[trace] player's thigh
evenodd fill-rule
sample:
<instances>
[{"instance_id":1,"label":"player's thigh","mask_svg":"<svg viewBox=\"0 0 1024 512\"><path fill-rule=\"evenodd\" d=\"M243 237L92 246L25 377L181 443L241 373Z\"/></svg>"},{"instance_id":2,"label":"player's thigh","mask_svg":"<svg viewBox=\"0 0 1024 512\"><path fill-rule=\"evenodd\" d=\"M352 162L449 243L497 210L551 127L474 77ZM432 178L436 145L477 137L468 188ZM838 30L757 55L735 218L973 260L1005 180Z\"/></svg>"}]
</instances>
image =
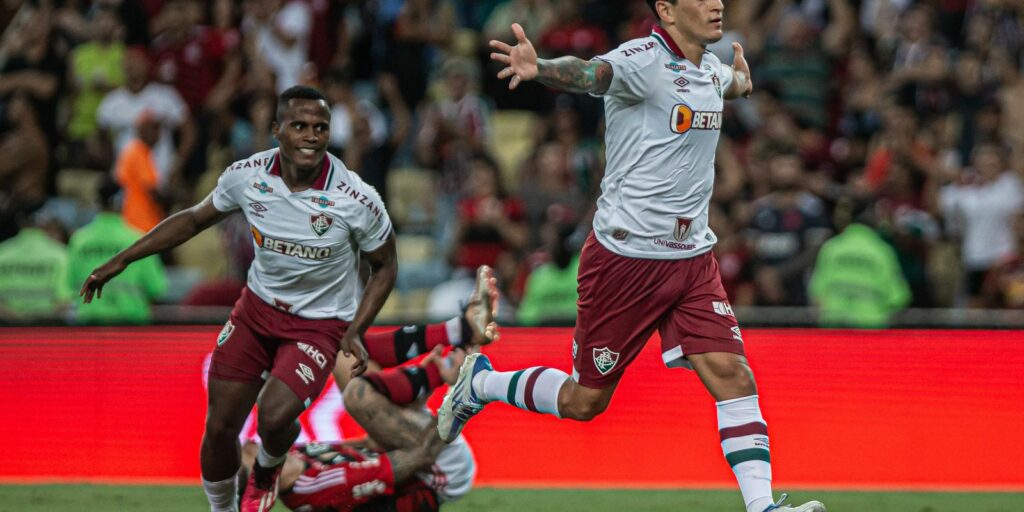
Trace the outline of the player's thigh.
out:
<instances>
[{"instance_id":1,"label":"player's thigh","mask_svg":"<svg viewBox=\"0 0 1024 512\"><path fill-rule=\"evenodd\" d=\"M668 285L671 281L671 261L630 258L615 254L605 248L591 235L581 255L578 282L579 301L573 344L573 381L589 389L607 389L619 380L625 369L640 352L673 303Z\"/></svg>"},{"instance_id":2,"label":"player's thigh","mask_svg":"<svg viewBox=\"0 0 1024 512\"><path fill-rule=\"evenodd\" d=\"M233 381L210 378L208 382L208 402L206 424L207 431L212 434L236 437L241 430L247 417L256 401L262 386L262 381L256 382L245 382Z\"/></svg>"},{"instance_id":3,"label":"player's thigh","mask_svg":"<svg viewBox=\"0 0 1024 512\"><path fill-rule=\"evenodd\" d=\"M270 375L277 378L291 390L305 408L317 399L335 368L339 341L344 334L347 324L338 320L328 319L321 320L299 319L295 317L287 325L271 332L277 342L276 351Z\"/></svg>"},{"instance_id":4,"label":"player's thigh","mask_svg":"<svg viewBox=\"0 0 1024 512\"><path fill-rule=\"evenodd\" d=\"M212 354L208 371L209 381L218 380L262 385L265 372L272 366L274 355L274 347L262 333L257 320L253 318L253 307L245 297L239 300L219 334L216 341L217 345Z\"/></svg>"}]
</instances>

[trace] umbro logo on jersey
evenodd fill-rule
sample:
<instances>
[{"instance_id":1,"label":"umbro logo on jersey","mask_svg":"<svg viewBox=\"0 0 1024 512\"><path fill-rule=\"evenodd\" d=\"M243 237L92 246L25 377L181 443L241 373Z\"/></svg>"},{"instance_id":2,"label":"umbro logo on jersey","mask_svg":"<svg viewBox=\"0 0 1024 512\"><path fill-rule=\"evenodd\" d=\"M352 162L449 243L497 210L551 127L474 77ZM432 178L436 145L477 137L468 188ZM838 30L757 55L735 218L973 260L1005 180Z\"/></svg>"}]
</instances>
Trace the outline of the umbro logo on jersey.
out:
<instances>
[{"instance_id":1,"label":"umbro logo on jersey","mask_svg":"<svg viewBox=\"0 0 1024 512\"><path fill-rule=\"evenodd\" d=\"M314 233L319 237L321 237L332 227L334 219L323 213L310 216L310 226Z\"/></svg>"},{"instance_id":2,"label":"umbro logo on jersey","mask_svg":"<svg viewBox=\"0 0 1024 512\"><path fill-rule=\"evenodd\" d=\"M256 217L263 218L262 212L268 211L267 207L261 203L257 201L258 202L253 202L249 203L250 208L252 214Z\"/></svg>"},{"instance_id":3,"label":"umbro logo on jersey","mask_svg":"<svg viewBox=\"0 0 1024 512\"><path fill-rule=\"evenodd\" d=\"M335 202L330 200L325 196L321 196L317 197L311 197L310 200L321 208L325 209L331 206L335 206Z\"/></svg>"},{"instance_id":4,"label":"umbro logo on jersey","mask_svg":"<svg viewBox=\"0 0 1024 512\"><path fill-rule=\"evenodd\" d=\"M686 87L689 83L687 79L683 77L678 77L673 83L678 87L677 92L690 92Z\"/></svg>"},{"instance_id":5,"label":"umbro logo on jersey","mask_svg":"<svg viewBox=\"0 0 1024 512\"><path fill-rule=\"evenodd\" d=\"M253 183L253 188L257 189L261 194L272 193L274 189L268 185L265 181L257 183Z\"/></svg>"},{"instance_id":6,"label":"umbro logo on jersey","mask_svg":"<svg viewBox=\"0 0 1024 512\"><path fill-rule=\"evenodd\" d=\"M692 110L690 106L686 104L678 104L673 107L671 114L671 128L673 132L680 134L687 133L690 129L701 130L720 130L722 122L722 112L705 112Z\"/></svg>"}]
</instances>

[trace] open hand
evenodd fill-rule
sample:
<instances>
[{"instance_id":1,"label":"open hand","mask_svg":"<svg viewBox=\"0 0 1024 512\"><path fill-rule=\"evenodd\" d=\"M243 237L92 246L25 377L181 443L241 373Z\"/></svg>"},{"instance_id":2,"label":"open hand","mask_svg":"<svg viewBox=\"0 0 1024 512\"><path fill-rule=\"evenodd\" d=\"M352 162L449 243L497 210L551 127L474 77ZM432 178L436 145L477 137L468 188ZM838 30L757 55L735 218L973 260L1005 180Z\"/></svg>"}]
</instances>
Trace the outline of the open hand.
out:
<instances>
[{"instance_id":1,"label":"open hand","mask_svg":"<svg viewBox=\"0 0 1024 512\"><path fill-rule=\"evenodd\" d=\"M512 46L503 42L495 40L490 41L490 46L498 52L491 53L491 58L508 66L500 71L497 76L500 80L511 77L508 89L515 89L521 82L534 79L538 73L538 59L537 54L531 42L527 39L524 29L517 22L510 26L517 40L517 46Z\"/></svg>"},{"instance_id":2,"label":"open hand","mask_svg":"<svg viewBox=\"0 0 1024 512\"><path fill-rule=\"evenodd\" d=\"M83 297L83 303L91 303L94 293L99 300L102 296L102 288L107 282L122 272L127 267L120 260L112 259L92 271L83 284L80 290L80 297Z\"/></svg>"}]
</instances>

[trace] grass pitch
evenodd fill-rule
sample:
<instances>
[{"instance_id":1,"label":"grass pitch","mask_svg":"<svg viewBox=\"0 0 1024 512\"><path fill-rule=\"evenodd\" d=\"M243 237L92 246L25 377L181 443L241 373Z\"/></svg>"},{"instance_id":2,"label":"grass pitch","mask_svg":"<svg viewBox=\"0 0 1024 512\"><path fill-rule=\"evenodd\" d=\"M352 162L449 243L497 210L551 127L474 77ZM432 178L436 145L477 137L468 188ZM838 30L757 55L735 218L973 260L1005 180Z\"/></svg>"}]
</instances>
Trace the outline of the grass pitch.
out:
<instances>
[{"instance_id":1,"label":"grass pitch","mask_svg":"<svg viewBox=\"0 0 1024 512\"><path fill-rule=\"evenodd\" d=\"M561 512L565 511L616 512L636 511L643 512L743 512L739 496L736 491L533 490L476 489L459 502L444 506L443 510L451 512ZM197 487L151 486L59 485L0 486L0 512L54 512L58 511L121 512L155 512L208 511L203 491ZM801 491L792 493L791 503L799 503L809 499L821 499L832 512L1024 512L1024 493L927 493L905 492L833 492ZM286 510L279 504L274 510Z\"/></svg>"}]
</instances>

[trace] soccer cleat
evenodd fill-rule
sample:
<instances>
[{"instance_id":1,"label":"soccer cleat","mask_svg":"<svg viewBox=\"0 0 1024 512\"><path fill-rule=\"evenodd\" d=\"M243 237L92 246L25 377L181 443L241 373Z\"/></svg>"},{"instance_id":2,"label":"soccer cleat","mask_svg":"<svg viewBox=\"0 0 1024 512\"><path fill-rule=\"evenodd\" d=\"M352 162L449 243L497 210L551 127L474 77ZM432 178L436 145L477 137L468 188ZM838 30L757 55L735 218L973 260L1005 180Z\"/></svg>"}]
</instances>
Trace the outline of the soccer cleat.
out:
<instances>
[{"instance_id":1,"label":"soccer cleat","mask_svg":"<svg viewBox=\"0 0 1024 512\"><path fill-rule=\"evenodd\" d=\"M498 339L497 325L494 320L498 309L498 293L492 269L485 264L477 268L476 279L473 290L468 300L464 317L472 332L471 344L486 345Z\"/></svg>"},{"instance_id":2,"label":"soccer cleat","mask_svg":"<svg viewBox=\"0 0 1024 512\"><path fill-rule=\"evenodd\" d=\"M241 502L240 512L266 512L271 510L276 501L278 493L278 485L283 466L281 463L274 471L269 490L257 485L255 481L255 475L256 471L250 471L249 477Z\"/></svg>"},{"instance_id":3,"label":"soccer cleat","mask_svg":"<svg viewBox=\"0 0 1024 512\"><path fill-rule=\"evenodd\" d=\"M494 371L487 357L479 352L468 355L460 368L458 377L455 384L451 386L445 396L441 406L438 410L438 420L437 429L441 439L448 443L456 439L470 418L483 410L485 403L477 397L472 388L473 377L483 371Z\"/></svg>"},{"instance_id":4,"label":"soccer cleat","mask_svg":"<svg viewBox=\"0 0 1024 512\"><path fill-rule=\"evenodd\" d=\"M811 501L795 507L783 504L788 497L788 494L783 493L777 502L767 507L763 512L770 512L774 511L781 512L826 512L826 508L821 502L815 501Z\"/></svg>"}]
</instances>

